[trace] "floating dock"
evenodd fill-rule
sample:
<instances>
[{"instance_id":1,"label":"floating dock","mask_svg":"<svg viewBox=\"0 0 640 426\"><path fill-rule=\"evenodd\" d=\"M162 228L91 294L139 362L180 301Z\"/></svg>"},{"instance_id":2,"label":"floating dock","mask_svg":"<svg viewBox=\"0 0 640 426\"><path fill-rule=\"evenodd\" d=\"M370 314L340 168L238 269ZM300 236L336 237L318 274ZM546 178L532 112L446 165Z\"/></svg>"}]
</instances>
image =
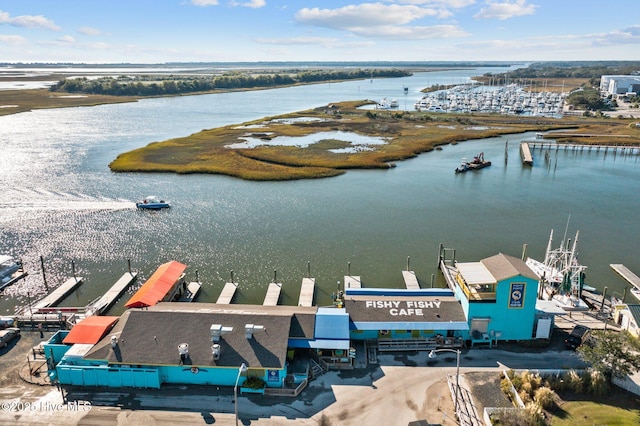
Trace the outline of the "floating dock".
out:
<instances>
[{"instance_id":1,"label":"floating dock","mask_svg":"<svg viewBox=\"0 0 640 426\"><path fill-rule=\"evenodd\" d=\"M129 285L135 281L137 277L137 272L126 272L105 294L85 307L86 316L101 315L113 305Z\"/></svg>"},{"instance_id":2,"label":"floating dock","mask_svg":"<svg viewBox=\"0 0 640 426\"><path fill-rule=\"evenodd\" d=\"M70 278L48 295L33 305L32 309L36 311L41 308L53 307L60 303L65 297L80 285L83 281L83 277L74 277Z\"/></svg>"},{"instance_id":3,"label":"floating dock","mask_svg":"<svg viewBox=\"0 0 640 426\"><path fill-rule=\"evenodd\" d=\"M402 273L406 288L410 290L419 290L420 286L416 275L414 271L403 270Z\"/></svg>"},{"instance_id":4,"label":"floating dock","mask_svg":"<svg viewBox=\"0 0 640 426\"><path fill-rule=\"evenodd\" d=\"M313 306L313 302L315 285L315 278L302 278L302 284L299 299L298 305L301 306L309 307Z\"/></svg>"},{"instance_id":5,"label":"floating dock","mask_svg":"<svg viewBox=\"0 0 640 426\"><path fill-rule=\"evenodd\" d=\"M189 282L186 288L182 294L178 301L181 302L193 302L197 296L200 290L201 286L201 282Z\"/></svg>"},{"instance_id":6,"label":"floating dock","mask_svg":"<svg viewBox=\"0 0 640 426\"><path fill-rule=\"evenodd\" d=\"M362 277L358 276L345 275L344 278L345 289L352 288L361 288L361 278Z\"/></svg>"},{"instance_id":7,"label":"floating dock","mask_svg":"<svg viewBox=\"0 0 640 426\"><path fill-rule=\"evenodd\" d=\"M610 267L618 274L637 289L640 290L640 277L639 277L625 266L622 264L610 264Z\"/></svg>"},{"instance_id":8,"label":"floating dock","mask_svg":"<svg viewBox=\"0 0 640 426\"><path fill-rule=\"evenodd\" d=\"M237 289L237 284L233 282L227 282L217 300L216 304L230 304L232 300Z\"/></svg>"},{"instance_id":9,"label":"floating dock","mask_svg":"<svg viewBox=\"0 0 640 426\"><path fill-rule=\"evenodd\" d=\"M262 306L277 306L281 291L282 283L271 282L268 287L268 289Z\"/></svg>"},{"instance_id":10,"label":"floating dock","mask_svg":"<svg viewBox=\"0 0 640 426\"><path fill-rule=\"evenodd\" d=\"M521 143L520 144L520 152L523 164L528 165L533 165L533 157L528 143L527 142L523 142Z\"/></svg>"}]
</instances>

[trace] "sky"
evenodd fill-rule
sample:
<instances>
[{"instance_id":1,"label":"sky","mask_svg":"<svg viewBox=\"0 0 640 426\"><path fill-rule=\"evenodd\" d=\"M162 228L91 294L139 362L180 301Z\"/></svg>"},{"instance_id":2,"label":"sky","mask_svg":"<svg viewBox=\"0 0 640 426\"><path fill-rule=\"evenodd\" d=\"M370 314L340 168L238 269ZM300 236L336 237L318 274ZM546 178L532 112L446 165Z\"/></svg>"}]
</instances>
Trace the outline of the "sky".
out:
<instances>
[{"instance_id":1,"label":"sky","mask_svg":"<svg viewBox=\"0 0 640 426\"><path fill-rule=\"evenodd\" d=\"M133 63L302 61L515 61L640 60L640 17L638 0L597 1L593 0L389 0L367 1L345 0L0 0L0 62Z\"/></svg>"}]
</instances>

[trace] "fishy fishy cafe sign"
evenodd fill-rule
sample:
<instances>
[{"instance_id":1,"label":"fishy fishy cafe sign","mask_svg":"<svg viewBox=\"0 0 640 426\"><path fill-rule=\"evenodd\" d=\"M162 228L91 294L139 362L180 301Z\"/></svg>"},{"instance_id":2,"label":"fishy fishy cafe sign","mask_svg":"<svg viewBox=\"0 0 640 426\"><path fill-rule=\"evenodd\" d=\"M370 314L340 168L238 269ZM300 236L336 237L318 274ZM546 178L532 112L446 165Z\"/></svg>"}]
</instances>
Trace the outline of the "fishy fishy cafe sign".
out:
<instances>
[{"instance_id":1,"label":"fishy fishy cafe sign","mask_svg":"<svg viewBox=\"0 0 640 426\"><path fill-rule=\"evenodd\" d=\"M385 301L379 300L377 301L366 301L364 306L368 309L387 309L390 315L395 316L423 316L426 309L439 309L442 301L426 301L422 300L410 301Z\"/></svg>"}]
</instances>

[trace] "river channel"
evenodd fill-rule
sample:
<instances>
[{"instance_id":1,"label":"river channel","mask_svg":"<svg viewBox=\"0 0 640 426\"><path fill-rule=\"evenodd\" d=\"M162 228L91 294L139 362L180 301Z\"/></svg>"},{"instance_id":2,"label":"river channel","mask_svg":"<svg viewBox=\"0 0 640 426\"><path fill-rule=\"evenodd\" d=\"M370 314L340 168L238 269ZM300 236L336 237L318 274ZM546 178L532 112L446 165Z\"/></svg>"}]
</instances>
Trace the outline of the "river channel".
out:
<instances>
[{"instance_id":1,"label":"river channel","mask_svg":"<svg viewBox=\"0 0 640 426\"><path fill-rule=\"evenodd\" d=\"M106 291L127 270L127 259L140 274L139 286L162 263L175 259L187 265L187 280L194 280L196 269L204 287L197 301L214 302L233 269L239 288L234 303L261 303L275 273L283 288L280 304L295 305L308 263L317 283L316 304L327 305L350 265L351 274L360 275L364 286L402 288L402 271L409 262L424 287L443 285L436 267L438 244L455 249L458 261L476 261L500 252L520 257L525 243L529 255L542 260L551 228L555 230L554 248L562 239L570 216L567 237L573 239L579 229L578 253L590 285L621 294L626 284L610 270L609 263L622 263L640 274L640 260L637 255L640 168L638 155L554 151L547 162L538 150L534 167L522 166L518 152L519 141L536 138L533 133L458 143L399 163L391 170L350 171L336 178L283 182L250 182L217 175L113 174L107 166L119 153L159 141L211 128L353 99L398 99L401 108L411 109L425 86L466 82L472 76L499 69L419 73L407 78L365 80L258 91L142 100L135 103L36 111L0 117L0 253L22 258L30 276L0 293L0 315L12 314L16 306L45 293L39 258L44 258L47 283L54 288L72 273L72 260L77 274L86 280L62 305L83 306ZM494 163L488 169L462 174L453 173L461 159L481 152ZM172 202L172 209L156 212L136 210L134 202L147 195L158 195ZM118 315L123 309L122 299L109 313Z\"/></svg>"}]
</instances>

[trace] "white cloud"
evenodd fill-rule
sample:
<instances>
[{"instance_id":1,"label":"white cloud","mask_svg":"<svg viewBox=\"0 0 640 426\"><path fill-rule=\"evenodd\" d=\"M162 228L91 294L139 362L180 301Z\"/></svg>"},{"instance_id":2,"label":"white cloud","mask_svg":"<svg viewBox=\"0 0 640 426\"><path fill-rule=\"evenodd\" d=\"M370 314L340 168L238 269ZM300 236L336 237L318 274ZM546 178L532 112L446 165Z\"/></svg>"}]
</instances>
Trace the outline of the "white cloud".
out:
<instances>
[{"instance_id":1,"label":"white cloud","mask_svg":"<svg viewBox=\"0 0 640 426\"><path fill-rule=\"evenodd\" d=\"M450 8L457 9L465 7L470 5L475 4L476 0L396 0L394 1L401 4L422 5L426 5L434 7Z\"/></svg>"},{"instance_id":2,"label":"white cloud","mask_svg":"<svg viewBox=\"0 0 640 426\"><path fill-rule=\"evenodd\" d=\"M85 35L90 36L96 36L101 34L101 31L98 29L90 27L86 27L86 26L78 29L78 32Z\"/></svg>"},{"instance_id":3,"label":"white cloud","mask_svg":"<svg viewBox=\"0 0 640 426\"><path fill-rule=\"evenodd\" d=\"M348 31L357 36L390 39L430 39L468 36L466 32L453 25L414 26L404 25L425 17L434 17L439 18L451 16L450 11L427 8L423 8L411 5L390 5L379 3L367 3L358 5L351 5L336 9L303 8L294 16L299 23L338 30Z\"/></svg>"},{"instance_id":4,"label":"white cloud","mask_svg":"<svg viewBox=\"0 0 640 426\"><path fill-rule=\"evenodd\" d=\"M513 2L502 2L500 3L491 1L487 1L487 7L481 9L474 17L477 19L496 19L503 20L518 16L535 14L535 10L538 6L526 3L526 0L516 0Z\"/></svg>"},{"instance_id":5,"label":"white cloud","mask_svg":"<svg viewBox=\"0 0 640 426\"><path fill-rule=\"evenodd\" d=\"M263 44L286 45L314 45L330 43L336 42L339 40L334 38L312 37L293 37L291 38L281 38L277 39L263 38L259 38L255 40L258 43Z\"/></svg>"},{"instance_id":6,"label":"white cloud","mask_svg":"<svg viewBox=\"0 0 640 426\"><path fill-rule=\"evenodd\" d=\"M240 6L257 9L263 7L267 4L265 0L251 0L243 2L233 1L229 4L232 6Z\"/></svg>"},{"instance_id":7,"label":"white cloud","mask_svg":"<svg viewBox=\"0 0 640 426\"><path fill-rule=\"evenodd\" d=\"M76 40L71 36L70 35L66 35L58 38L56 39L60 42L64 43L71 44L75 43Z\"/></svg>"},{"instance_id":8,"label":"white cloud","mask_svg":"<svg viewBox=\"0 0 640 426\"><path fill-rule=\"evenodd\" d=\"M191 0L191 4L196 5L194 6L199 6L203 7L210 6L219 5L218 0Z\"/></svg>"},{"instance_id":9,"label":"white cloud","mask_svg":"<svg viewBox=\"0 0 640 426\"><path fill-rule=\"evenodd\" d=\"M636 25L620 30L616 30L608 33L595 35L595 39L594 44L601 45L628 44L640 44L640 25Z\"/></svg>"},{"instance_id":10,"label":"white cloud","mask_svg":"<svg viewBox=\"0 0 640 426\"><path fill-rule=\"evenodd\" d=\"M0 24L6 24L18 27L33 28L42 28L55 31L60 30L60 27L56 25L52 20L48 19L41 15L22 15L14 17L11 17L9 13L0 10Z\"/></svg>"},{"instance_id":11,"label":"white cloud","mask_svg":"<svg viewBox=\"0 0 640 426\"><path fill-rule=\"evenodd\" d=\"M437 16L439 12L434 9L422 8L415 6L387 5L379 3L366 3L358 5L351 5L336 9L303 8L296 13L295 18L298 22L327 28L347 30L356 27L387 25L396 25L405 24L415 20L428 16Z\"/></svg>"},{"instance_id":12,"label":"white cloud","mask_svg":"<svg viewBox=\"0 0 640 426\"><path fill-rule=\"evenodd\" d=\"M27 40L23 37L14 35L0 35L0 44L5 45L7 45L18 46L27 44Z\"/></svg>"}]
</instances>

